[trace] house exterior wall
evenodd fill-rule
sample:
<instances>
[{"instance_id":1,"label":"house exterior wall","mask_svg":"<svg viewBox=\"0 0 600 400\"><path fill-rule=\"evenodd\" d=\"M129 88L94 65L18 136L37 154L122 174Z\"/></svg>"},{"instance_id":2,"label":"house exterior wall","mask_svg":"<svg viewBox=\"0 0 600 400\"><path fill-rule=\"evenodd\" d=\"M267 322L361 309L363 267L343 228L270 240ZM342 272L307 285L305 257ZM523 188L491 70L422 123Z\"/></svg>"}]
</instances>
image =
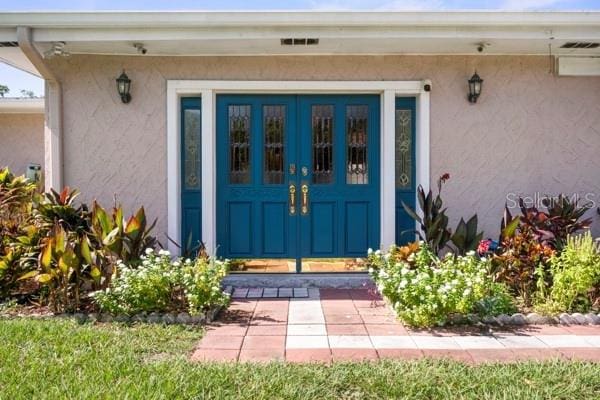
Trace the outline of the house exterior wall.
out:
<instances>
[{"instance_id":1,"label":"house exterior wall","mask_svg":"<svg viewBox=\"0 0 600 400\"><path fill-rule=\"evenodd\" d=\"M157 233L165 246L167 228L166 81L170 79L255 80L431 80L431 186L435 187L437 177L448 171L452 177L444 187L443 195L453 227L460 217L477 213L486 236L496 237L504 204L515 195L531 196L562 193L581 195L600 202L600 77L557 77L551 74L548 57L534 56L333 56L205 57L137 57L72 55L69 59L54 58L49 62L63 83L65 184L81 189L84 200L97 199L110 206L114 195L131 211L134 206L145 205L149 215L158 217ZM116 92L115 79L124 68L132 81L132 103L122 104ZM483 91L476 105L467 102L467 80L475 69L484 80ZM595 213L589 212L595 221L594 233L600 236L600 221Z\"/></svg>"},{"instance_id":2,"label":"house exterior wall","mask_svg":"<svg viewBox=\"0 0 600 400\"><path fill-rule=\"evenodd\" d=\"M0 113L0 168L8 166L15 174L19 175L24 174L29 163L35 163L44 166L44 114L22 113L24 114L10 113Z\"/></svg>"}]
</instances>

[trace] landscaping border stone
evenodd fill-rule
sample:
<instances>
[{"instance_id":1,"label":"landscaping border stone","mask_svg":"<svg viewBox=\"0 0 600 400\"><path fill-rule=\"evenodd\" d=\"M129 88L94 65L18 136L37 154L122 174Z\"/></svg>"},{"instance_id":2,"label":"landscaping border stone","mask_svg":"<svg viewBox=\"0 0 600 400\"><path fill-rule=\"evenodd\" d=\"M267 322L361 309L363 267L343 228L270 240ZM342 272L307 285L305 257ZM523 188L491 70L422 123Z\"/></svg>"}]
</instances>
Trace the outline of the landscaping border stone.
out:
<instances>
[{"instance_id":1,"label":"landscaping border stone","mask_svg":"<svg viewBox=\"0 0 600 400\"><path fill-rule=\"evenodd\" d=\"M580 313L575 313L571 314L567 313L562 313L557 316L545 316L534 313L523 314L519 313L509 315L504 314L494 317L486 317L482 319L482 323L490 325L502 326L547 325L600 325L600 314L588 313L584 315Z\"/></svg>"},{"instance_id":2,"label":"landscaping border stone","mask_svg":"<svg viewBox=\"0 0 600 400\"><path fill-rule=\"evenodd\" d=\"M562 313L556 316L541 315L533 312L528 314L516 313L510 315L504 314L496 316L486 316L481 318L476 314L461 315L457 314L449 316L449 322L445 326L485 325L498 326L515 326L538 325L600 325L600 313L596 314L591 312L585 314L577 313ZM386 297L383 301L390 307L398 319L397 314Z\"/></svg>"}]
</instances>

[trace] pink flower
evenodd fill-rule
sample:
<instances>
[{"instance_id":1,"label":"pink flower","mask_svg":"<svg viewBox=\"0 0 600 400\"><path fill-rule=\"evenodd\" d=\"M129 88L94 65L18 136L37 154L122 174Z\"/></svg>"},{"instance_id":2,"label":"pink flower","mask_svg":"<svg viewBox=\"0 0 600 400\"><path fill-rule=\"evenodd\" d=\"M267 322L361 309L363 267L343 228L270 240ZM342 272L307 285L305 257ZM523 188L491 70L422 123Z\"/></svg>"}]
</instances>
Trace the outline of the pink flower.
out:
<instances>
[{"instance_id":1,"label":"pink flower","mask_svg":"<svg viewBox=\"0 0 600 400\"><path fill-rule=\"evenodd\" d=\"M477 250L478 255L482 255L488 252L492 241L491 239L480 240Z\"/></svg>"}]
</instances>

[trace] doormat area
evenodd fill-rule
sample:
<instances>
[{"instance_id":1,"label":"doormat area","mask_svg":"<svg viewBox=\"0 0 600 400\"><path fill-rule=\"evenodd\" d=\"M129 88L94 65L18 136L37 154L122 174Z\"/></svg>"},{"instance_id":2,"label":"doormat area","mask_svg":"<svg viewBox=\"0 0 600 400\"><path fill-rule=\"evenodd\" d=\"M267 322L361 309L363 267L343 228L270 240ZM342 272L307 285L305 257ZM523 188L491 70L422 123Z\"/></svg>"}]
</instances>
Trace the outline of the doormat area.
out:
<instances>
[{"instance_id":1,"label":"doormat area","mask_svg":"<svg viewBox=\"0 0 600 400\"><path fill-rule=\"evenodd\" d=\"M318 289L312 288L235 288L232 295L232 299L242 299L246 298L250 299L267 298L318 298L319 296Z\"/></svg>"}]
</instances>

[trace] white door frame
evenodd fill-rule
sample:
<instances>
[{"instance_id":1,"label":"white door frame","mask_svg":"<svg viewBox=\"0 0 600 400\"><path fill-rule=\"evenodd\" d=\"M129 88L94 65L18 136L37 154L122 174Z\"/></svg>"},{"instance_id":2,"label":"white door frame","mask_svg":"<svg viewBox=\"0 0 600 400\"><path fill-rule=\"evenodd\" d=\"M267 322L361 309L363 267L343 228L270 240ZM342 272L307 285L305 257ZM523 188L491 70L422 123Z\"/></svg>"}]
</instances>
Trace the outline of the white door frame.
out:
<instances>
[{"instance_id":1,"label":"white door frame","mask_svg":"<svg viewBox=\"0 0 600 400\"><path fill-rule=\"evenodd\" d=\"M426 85L431 85L429 81L257 81L205 80L167 80L167 150L168 232L169 237L181 244L181 194L180 99L184 97L201 96L202 165L202 238L209 253L214 254L217 246L216 239L217 220L216 215L216 95L220 93L327 94L343 93L348 94L381 94L381 137L380 248L385 249L395 242L395 178L395 97L416 97L416 185L422 185L425 190L429 190L430 172L430 93L424 89ZM169 243L169 248L173 254L179 254L179 249L173 243Z\"/></svg>"}]
</instances>

